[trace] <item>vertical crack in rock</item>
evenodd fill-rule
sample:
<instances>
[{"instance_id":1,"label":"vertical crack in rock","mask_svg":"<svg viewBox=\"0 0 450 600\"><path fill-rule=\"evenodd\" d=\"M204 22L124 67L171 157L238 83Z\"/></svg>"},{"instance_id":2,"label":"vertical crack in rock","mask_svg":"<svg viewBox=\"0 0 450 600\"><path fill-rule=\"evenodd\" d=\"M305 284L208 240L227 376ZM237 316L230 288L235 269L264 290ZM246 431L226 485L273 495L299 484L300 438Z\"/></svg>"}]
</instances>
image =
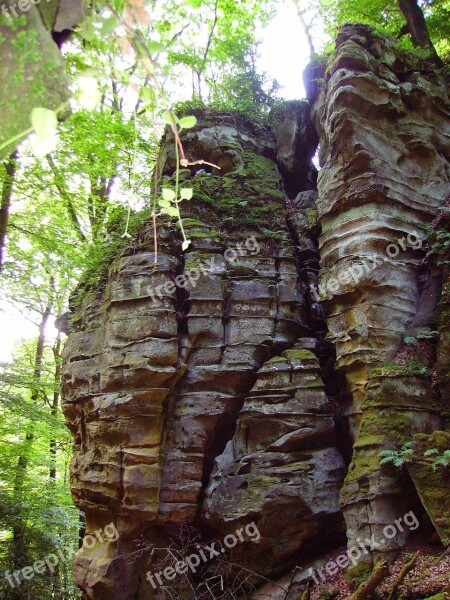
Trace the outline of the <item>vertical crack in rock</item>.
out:
<instances>
[{"instance_id":1,"label":"vertical crack in rock","mask_svg":"<svg viewBox=\"0 0 450 600\"><path fill-rule=\"evenodd\" d=\"M336 353L333 344L327 339L326 308L320 301L318 282L320 265L319 238L321 230L317 212L317 171L312 161L318 147L319 139L311 118L311 103L306 101L289 101L272 113L271 117L277 148L277 163L284 180L286 196L286 220L295 250L297 269L305 302L305 309L308 323L317 342L315 352L318 357L322 376L327 393L332 400L336 423L339 448L348 463L351 456L351 440L345 420L340 417L348 400L344 376L335 370Z\"/></svg>"},{"instance_id":2,"label":"vertical crack in rock","mask_svg":"<svg viewBox=\"0 0 450 600\"><path fill-rule=\"evenodd\" d=\"M319 341L324 324L320 313L314 314L308 287L317 280L318 252L310 231L316 227L313 216L317 194L313 190L316 171L311 161L318 140L309 117L309 104L301 102L292 102L281 108L272 117L277 149L277 163L283 176L287 196L285 200L288 208L292 208L292 218L287 220L287 230L292 250L292 260L289 267L295 272L297 292L305 325L299 337L289 348L274 354L258 371L255 383L246 398L240 411L235 434L215 462L215 468L204 494L203 522L223 532L231 532L253 518L257 524L262 536L257 548L243 544L233 550L233 560L262 572L275 572L295 559L300 548L307 547L314 539L314 544L329 543L342 532L342 520L339 508L339 490L345 471L344 461L336 447L334 418L321 375L321 369L315 354L321 354ZM283 294L287 290L285 278L287 265L280 254L275 260L277 288L277 314L282 315L281 307ZM328 535L322 537L320 530L325 526ZM270 553L270 563L261 559ZM290 200L289 194L295 195L295 201ZM278 534L283 527L282 540Z\"/></svg>"}]
</instances>

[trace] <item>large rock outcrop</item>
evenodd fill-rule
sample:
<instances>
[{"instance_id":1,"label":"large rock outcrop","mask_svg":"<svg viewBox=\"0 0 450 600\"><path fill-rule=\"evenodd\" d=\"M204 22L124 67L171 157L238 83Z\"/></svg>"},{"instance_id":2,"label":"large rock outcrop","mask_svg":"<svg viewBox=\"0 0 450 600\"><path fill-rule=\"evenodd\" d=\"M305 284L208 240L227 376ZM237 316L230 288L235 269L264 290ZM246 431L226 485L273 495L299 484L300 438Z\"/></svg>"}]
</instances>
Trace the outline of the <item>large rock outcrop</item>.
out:
<instances>
[{"instance_id":1,"label":"large rock outcrop","mask_svg":"<svg viewBox=\"0 0 450 600\"><path fill-rule=\"evenodd\" d=\"M380 464L379 451L399 448L416 433L429 444L434 431L448 426L448 274L436 258L425 260L425 237L446 202L448 183L448 102L443 78L425 63L398 50L394 41L360 25L347 25L338 36L335 54L322 78L319 64L310 69L316 80L309 88L316 131L311 127L309 102L291 102L271 115L271 128L258 125L236 115L199 110L197 127L182 133L183 148L192 166L179 170L180 185L194 190L193 199L182 204L183 224L190 245L182 253L179 229L160 219L155 256L151 224L144 222L137 235L125 246L96 286L74 299L75 313L64 356L64 413L76 440L71 479L74 501L86 514L87 534L113 520L120 534L116 543L81 550L75 562L76 580L86 599L137 600L159 597L145 576L153 561L152 547L166 548L186 524L194 526L203 540L221 539L253 521L261 534L257 542L244 541L228 551L232 562L263 576L283 575L312 549L316 551L343 536L344 515L348 542L382 536L384 527L412 508L436 504L425 484L429 460L402 471ZM167 131L161 145L161 187L174 185L176 163L173 136ZM407 530L387 543L380 554L389 559L406 540ZM318 178L312 159L319 138L321 167ZM447 532L447 520L436 527Z\"/></svg>"},{"instance_id":2,"label":"large rock outcrop","mask_svg":"<svg viewBox=\"0 0 450 600\"><path fill-rule=\"evenodd\" d=\"M353 399L348 414L355 433L369 370L395 358L406 332L414 336L413 327L430 327L429 318L433 315L439 295L439 282L432 281L434 273L423 273L424 243L429 226L447 198L449 181L449 106L445 80L417 58L399 51L391 38L374 35L369 26L347 25L337 37L335 54L327 69L325 80L313 109L313 118L320 137L320 157L322 168L319 173L317 210L321 227L320 244L321 267L319 293L327 301L329 338L336 346L337 370L345 374ZM415 325L414 321L422 302L421 324Z\"/></svg>"},{"instance_id":3,"label":"large rock outcrop","mask_svg":"<svg viewBox=\"0 0 450 600\"><path fill-rule=\"evenodd\" d=\"M275 140L271 132L228 114L199 115L197 129L182 136L184 148L191 161L202 159L222 167L208 172L200 165L182 171L183 186L194 188L194 197L184 209L184 227L192 245L182 255L177 230L160 227L157 258L151 248L152 228L142 228L139 240L124 250L111 267L105 285L79 299L72 332L65 347L64 412L76 439L72 475L74 501L87 514L87 532L113 519L121 537L114 548L108 547L100 557L82 549L76 561L76 578L88 598L124 599L151 593L145 582L145 558L130 563L126 558L140 534L148 540L167 539L174 524L194 523L204 531L222 535L253 519L263 530L265 540L257 547L273 556L263 570L269 572L293 556L304 541L312 540L326 523L327 535L341 531L342 523L337 502L345 465L335 445L333 415L324 390L309 321L308 290L299 273L294 241L285 220L285 200L276 163ZM241 477L247 498L240 507L225 503L215 474L208 485L215 459L224 468L231 443L237 449L236 459L248 465L248 476ZM174 175L173 141L168 134L162 145L162 185L170 184ZM292 540L288 545L279 539L281 497L290 515ZM233 497L237 483L231 476L221 483ZM293 346L300 337L308 349ZM255 557L247 552L248 562L255 566ZM245 440L240 439L249 428L253 433ZM241 547L232 552L244 560Z\"/></svg>"}]
</instances>

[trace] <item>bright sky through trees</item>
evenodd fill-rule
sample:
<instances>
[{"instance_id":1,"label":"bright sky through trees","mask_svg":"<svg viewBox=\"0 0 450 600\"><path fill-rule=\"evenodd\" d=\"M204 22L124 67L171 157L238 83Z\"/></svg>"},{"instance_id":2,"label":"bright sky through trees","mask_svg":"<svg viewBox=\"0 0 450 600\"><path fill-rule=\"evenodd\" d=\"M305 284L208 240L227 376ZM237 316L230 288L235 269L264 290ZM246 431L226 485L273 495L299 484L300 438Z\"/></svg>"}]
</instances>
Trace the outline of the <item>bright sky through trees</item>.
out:
<instances>
[{"instance_id":1,"label":"bright sky through trees","mask_svg":"<svg viewBox=\"0 0 450 600\"><path fill-rule=\"evenodd\" d=\"M308 43L295 9L292 3L281 2L275 17L265 30L261 33L262 43L260 47L261 58L259 62L260 71L267 71L269 76L277 80L281 87L279 94L286 99L296 99L303 98L305 94L302 78L302 73L309 60L309 52Z\"/></svg>"}]
</instances>

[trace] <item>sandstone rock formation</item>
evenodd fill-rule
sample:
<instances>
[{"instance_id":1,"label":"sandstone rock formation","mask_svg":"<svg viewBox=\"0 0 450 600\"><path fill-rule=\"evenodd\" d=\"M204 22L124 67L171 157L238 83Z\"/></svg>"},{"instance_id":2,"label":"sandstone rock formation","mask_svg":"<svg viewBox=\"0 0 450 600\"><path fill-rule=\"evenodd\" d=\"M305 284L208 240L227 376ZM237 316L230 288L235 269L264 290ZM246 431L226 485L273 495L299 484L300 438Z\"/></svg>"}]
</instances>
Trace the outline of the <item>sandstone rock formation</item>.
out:
<instances>
[{"instance_id":1,"label":"sandstone rock formation","mask_svg":"<svg viewBox=\"0 0 450 600\"><path fill-rule=\"evenodd\" d=\"M345 465L335 445L334 422L315 355L317 340L310 335L308 292L297 268L295 245L285 220L284 196L276 163L275 140L270 132L227 114L200 118L196 130L183 136L184 148L191 160L202 159L222 166L210 174L197 167L182 173L183 185L193 185L195 193L184 213L184 228L192 244L182 256L175 231L161 229L157 261L151 248L152 230L143 230L140 242L125 250L110 269L105 289L81 299L65 351L64 412L76 439L72 476L74 501L87 515L87 531L113 518L121 536L116 548L99 557L83 549L76 561L77 580L90 598L132 598L138 591L139 560L132 565L123 557L138 534L148 529L147 538L164 535L165 524L197 523L201 515L204 530L224 534L256 518L266 537L259 549L274 556L260 571L268 571L294 555L300 546L326 526L328 535L340 532L339 493ZM232 476L217 487L215 474L208 485L215 460L224 468L232 443L249 474L236 481ZM167 138L162 145L164 185L173 175L172 142ZM291 543L279 539L281 498L291 520ZM226 505L222 493L233 496L241 482L248 491L242 491L242 506ZM107 573L125 570L128 574L128 589ZM173 283L186 275L181 287ZM247 552L253 566L257 557ZM245 544L234 553L242 554Z\"/></svg>"},{"instance_id":2,"label":"sandstone rock formation","mask_svg":"<svg viewBox=\"0 0 450 600\"><path fill-rule=\"evenodd\" d=\"M318 360L311 350L306 349L314 341L303 337L294 347L271 359L258 372L258 378L239 414L235 436L228 443L223 454L216 459L216 465L205 493L204 519L222 530L226 527L231 532L253 515L263 540L250 554L251 563L265 570L262 558L267 551L271 552L271 571L283 564L308 540L320 543L336 530L336 524L339 514L339 488L346 469L343 460L335 445L334 421L321 378ZM280 536L281 514L283 521L283 535Z\"/></svg>"},{"instance_id":3,"label":"sandstone rock formation","mask_svg":"<svg viewBox=\"0 0 450 600\"><path fill-rule=\"evenodd\" d=\"M358 537L382 536L384 526L411 509L422 509L431 503L422 470L403 471L379 463L380 449L399 449L415 432L427 436L448 426L448 293L440 293L446 273L438 259L425 260L425 236L446 200L448 184L448 101L442 77L417 59L397 51L393 41L361 25L344 26L324 79L309 86L315 130L311 124L309 102L291 102L271 115L271 127L263 127L234 114L197 111L197 128L183 132L182 142L189 161L208 161L179 171L182 186L194 189L193 199L183 204L183 224L191 246L181 253L179 229L161 221L156 257L150 223L145 223L93 289L79 290L64 358L64 413L76 440L71 480L75 503L86 513L87 534L113 520L120 534L116 543L79 551L75 564L76 580L87 599L136 600L159 597L145 576L153 561L151 547L165 548L185 523L194 526L204 539L221 539L253 520L262 535L256 544L246 540L229 551L230 560L261 575L283 575L310 551L343 538L343 515L350 547ZM167 131L161 145L161 186L173 184L176 164L173 138ZM382 556L389 558L405 542L407 530L383 547ZM322 167L318 176L312 162L318 139ZM309 71L316 77L322 67L315 64ZM405 346L405 336L417 342Z\"/></svg>"},{"instance_id":4,"label":"sandstone rock formation","mask_svg":"<svg viewBox=\"0 0 450 600\"><path fill-rule=\"evenodd\" d=\"M354 401L349 412L356 430L359 403L363 399L368 371L375 366L394 358L417 313L421 295L426 288L419 269L425 252L416 250L427 235L426 227L432 222L446 198L448 191L449 165L448 101L445 81L412 56L399 54L390 38L373 35L367 26L344 26L337 40L336 54L328 67L326 78L313 109L313 116L320 138L321 170L319 174L317 208L321 225L320 248L321 265L320 280L324 299L329 299L328 328L337 353L337 369L344 372ZM438 296L435 292L427 304L429 318L433 312Z\"/></svg>"},{"instance_id":5,"label":"sandstone rock formation","mask_svg":"<svg viewBox=\"0 0 450 600\"><path fill-rule=\"evenodd\" d=\"M432 386L430 369L434 360L430 341L419 345L418 359L422 361L422 368L403 347L404 336L430 338L441 287L441 275L424 263L426 231L446 201L449 178L449 104L444 80L414 57L400 54L390 38L373 35L368 26L344 26L337 39L335 56L328 67L325 80L313 109L313 117L319 133L322 168L319 174L317 208L321 231L319 241L321 264L319 288L327 302L329 339L336 346L336 370L344 374L352 398L347 410L352 437L356 437L352 461L341 495L349 546L354 545L358 537L374 534L381 539L384 526L395 521L410 502L399 474L379 465L378 453L382 448L399 447L416 432L430 433L442 427L443 407ZM405 541L401 535L385 544L383 555L394 550ZM375 366L385 364L373 379L367 379ZM397 357L402 366L388 363Z\"/></svg>"}]
</instances>

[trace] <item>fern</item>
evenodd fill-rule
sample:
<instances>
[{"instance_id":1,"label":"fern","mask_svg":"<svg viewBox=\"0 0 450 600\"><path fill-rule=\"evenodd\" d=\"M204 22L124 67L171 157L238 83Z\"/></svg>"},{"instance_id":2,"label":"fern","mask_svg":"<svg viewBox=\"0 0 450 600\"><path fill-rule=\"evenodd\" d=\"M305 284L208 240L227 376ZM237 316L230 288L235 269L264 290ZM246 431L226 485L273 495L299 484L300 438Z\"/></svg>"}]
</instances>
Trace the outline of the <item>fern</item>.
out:
<instances>
[{"instance_id":1,"label":"fern","mask_svg":"<svg viewBox=\"0 0 450 600\"><path fill-rule=\"evenodd\" d=\"M436 457L432 464L432 467L433 471L437 470L439 466L441 466L445 468L450 464L450 450L445 450L440 456Z\"/></svg>"},{"instance_id":2,"label":"fern","mask_svg":"<svg viewBox=\"0 0 450 600\"><path fill-rule=\"evenodd\" d=\"M400 450L384 450L380 451L379 456L381 458L380 463L381 464L393 463L398 468L402 467L406 462L410 462L413 455L412 442L406 442Z\"/></svg>"},{"instance_id":3,"label":"fern","mask_svg":"<svg viewBox=\"0 0 450 600\"><path fill-rule=\"evenodd\" d=\"M434 448L433 448L424 452L424 456L427 457L434 455L439 453L438 449Z\"/></svg>"}]
</instances>

